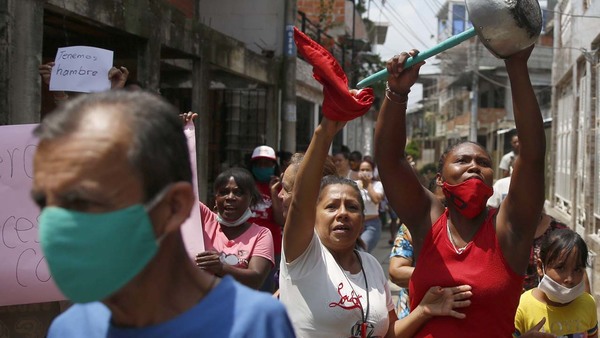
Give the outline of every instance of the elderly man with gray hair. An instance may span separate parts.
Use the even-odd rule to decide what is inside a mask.
[[[175,108],[155,95],[139,92],[114,91],[83,96],[66,103],[48,116],[35,131],[40,140],[34,160],[34,180],[32,196],[42,210],[39,227],[41,244],[55,282],[66,297],[76,304],[54,320],[47,337],[185,337],[200,336],[223,337],[290,337],[294,334],[283,306],[269,296],[240,285],[230,277],[220,279],[196,267],[187,254],[180,228],[195,206],[188,149],[181,121]]]

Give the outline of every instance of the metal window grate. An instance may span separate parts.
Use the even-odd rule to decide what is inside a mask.
[[[221,144],[220,148],[225,151],[224,163],[230,166],[241,165],[246,165],[246,158],[256,146],[265,144],[266,140],[266,89],[227,89],[223,91],[220,116],[223,122],[224,131],[221,138]]]

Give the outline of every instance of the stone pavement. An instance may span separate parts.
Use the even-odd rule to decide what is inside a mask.
[[[384,224],[379,242],[375,248],[371,253],[380,263],[386,276],[388,276],[389,261],[390,261],[389,257],[392,247],[388,242],[390,238],[389,229],[389,224]],[[400,288],[395,284],[391,282],[388,277],[388,282],[392,295],[394,305],[396,305],[399,291]]]

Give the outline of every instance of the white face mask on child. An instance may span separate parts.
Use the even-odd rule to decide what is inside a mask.
[[[557,303],[564,304],[569,303],[574,300],[578,297],[584,292],[585,288],[584,279],[582,278],[581,282],[577,285],[572,288],[566,287],[558,283],[544,273],[544,275],[538,286],[539,289],[544,292],[550,301]]]

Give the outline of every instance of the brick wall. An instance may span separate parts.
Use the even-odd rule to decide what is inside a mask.
[[[308,19],[312,22],[316,24],[319,22],[319,16],[323,10],[321,7],[321,0],[297,0],[297,10],[306,13]],[[345,14],[345,0],[333,0],[331,10],[327,10],[328,18],[332,21],[326,24],[332,24],[338,26],[344,24]],[[325,4],[329,4],[329,0],[322,1]]]
[[[457,126],[462,125],[469,125],[470,117],[470,116],[467,111],[462,113],[462,114],[457,116],[453,119],[447,121],[446,126],[447,130],[452,130],[456,128]]]
[[[194,16],[194,1],[192,0],[168,0],[168,2],[178,9],[188,18],[193,18]]]
[[[503,108],[479,108],[478,115],[478,120],[480,124],[487,124],[494,123],[503,118],[506,116],[506,110]]]
[[[337,24],[343,24],[345,19],[345,1],[347,0],[335,0],[335,2],[333,8],[332,13],[334,17],[334,23]]]
[[[484,125],[496,122],[506,116],[506,110],[503,108],[479,108],[478,113],[478,121],[480,125]],[[452,130],[459,126],[463,125],[468,127],[470,122],[470,111],[462,112],[462,114],[457,116],[453,119],[449,120],[446,124],[447,130]]]

